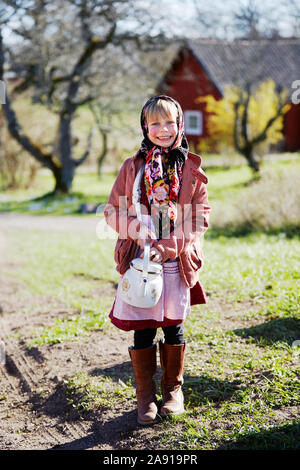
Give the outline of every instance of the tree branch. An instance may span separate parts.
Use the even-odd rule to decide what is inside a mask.
[[[267,137],[267,132],[268,130],[272,125],[281,115],[284,107],[287,103],[287,101],[286,100],[282,100],[282,98],[279,94],[278,105],[277,110],[275,115],[271,118],[270,118],[262,132],[256,137],[252,140],[254,145],[265,140]]]
[[[247,99],[243,100],[244,107],[241,125],[241,133],[244,139],[246,145],[249,141],[248,128],[248,115],[250,96],[251,96],[250,89],[250,85],[246,83],[246,98]],[[241,90],[241,100],[242,98],[242,94],[243,92]]]
[[[35,144],[24,134],[22,129],[19,123],[16,115],[11,105],[10,99],[6,91],[5,104],[2,105],[2,109],[7,121],[8,125],[8,129],[10,133],[19,143],[23,148],[27,151],[38,161],[44,166],[48,167],[49,169],[53,169],[55,165],[52,154],[44,152],[40,147]],[[0,26],[0,79],[3,80],[4,68],[4,55],[2,37],[2,31]]]
[[[90,153],[92,141],[92,138],[95,128],[98,126],[94,125],[89,134],[88,139],[88,143],[86,151],[80,159],[74,160],[75,164],[76,167],[80,166],[88,157]]]
[[[234,103],[234,110],[235,114],[234,125],[234,133],[233,131],[234,145],[235,147],[238,152],[242,153],[242,150],[239,144],[238,133],[238,129],[239,113],[239,109],[241,105],[242,104],[238,101]]]
[[[2,105],[2,109],[5,116],[7,120],[8,125],[8,129],[10,133],[19,143],[23,148],[27,151],[38,161],[44,166],[48,167],[49,169],[53,169],[54,166],[58,165],[54,163],[53,154],[44,152],[39,146],[34,143],[24,134],[13,109],[12,108],[9,97],[6,94],[6,103]]]
[[[107,146],[108,130],[103,127],[100,123],[99,118],[95,109],[95,106],[91,105],[89,107],[94,117],[96,124],[96,126],[100,133],[102,137],[103,147],[100,155],[98,158],[98,174],[100,174],[102,164],[107,152]]]
[[[101,40],[96,37],[92,37],[90,41],[87,45],[83,53],[75,65],[71,74],[71,78],[66,98],[64,102],[62,113],[66,112],[73,113],[76,106],[71,102],[76,95],[80,84],[80,79],[87,65],[89,60],[95,51],[99,49],[104,48],[112,39],[114,35],[116,28],[116,23],[114,22],[105,38],[106,39]]]

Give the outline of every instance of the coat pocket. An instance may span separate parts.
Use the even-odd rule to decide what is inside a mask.
[[[194,271],[198,271],[202,266],[203,260],[202,251],[200,247],[196,244],[194,244],[193,243],[192,248],[188,253],[188,260],[191,266]]]

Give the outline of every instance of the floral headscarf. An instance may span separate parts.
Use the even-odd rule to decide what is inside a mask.
[[[173,230],[177,217],[177,210],[176,206],[178,199],[181,183],[183,166],[188,152],[188,144],[184,132],[184,121],[182,109],[177,101],[170,97],[165,95],[159,95],[149,99],[142,109],[141,116],[141,126],[143,131],[144,139],[139,150],[139,154],[143,156],[145,160],[145,169],[144,178],[147,196],[151,209],[151,215],[156,230],[156,234],[158,239],[168,235]],[[148,137],[148,131],[146,119],[146,111],[148,106],[159,99],[169,100],[174,104],[177,110],[177,121],[178,133],[171,147],[165,148],[153,144]]]

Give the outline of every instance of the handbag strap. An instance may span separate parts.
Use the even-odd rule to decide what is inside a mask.
[[[145,165],[143,164],[141,168],[137,174],[134,182],[133,189],[132,200],[135,206],[138,220],[141,221],[141,207],[140,203],[141,191],[141,186],[140,184],[142,176],[144,172]]]
[[[145,165],[143,164],[136,177],[134,182],[133,189],[132,200],[135,205],[138,220],[140,221],[142,220],[141,215],[141,206],[140,202],[141,192],[141,186],[140,184],[142,176],[144,172]],[[143,274],[142,274],[144,279],[147,278],[148,270],[150,255],[150,244],[146,242],[144,249],[143,270]]]

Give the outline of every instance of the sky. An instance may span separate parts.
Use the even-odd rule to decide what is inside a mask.
[[[237,33],[232,19],[233,13],[239,11],[240,7],[249,4],[249,0],[214,0],[210,1],[204,0],[186,0],[183,2],[179,0],[163,0],[162,3],[167,3],[171,11],[176,11],[177,25],[192,25],[195,18],[195,4],[203,13],[205,19],[205,12],[214,18],[214,32],[219,37],[225,37],[232,39]],[[250,0],[258,9],[262,16],[260,26],[264,32],[269,29],[272,24],[278,28],[283,36],[291,36],[294,32],[293,24],[295,23],[295,9],[292,4],[293,0]],[[300,13],[300,5],[299,0],[295,0],[298,5],[298,16]],[[189,34],[198,34],[193,29],[189,29]],[[206,34],[210,35],[211,31],[207,30]],[[205,29],[200,32],[205,34]]]
[[[222,38],[232,39],[240,33],[234,26],[232,16],[234,11],[239,11],[240,7],[249,3],[249,1],[253,3],[263,15],[260,24],[261,31],[269,31],[273,23],[283,36],[290,36],[295,34],[295,16],[296,8],[292,6],[294,0],[254,0],[212,0],[209,2],[205,0],[136,0],[138,7],[150,11],[153,16],[161,19],[163,18],[168,31],[172,36],[172,32],[186,34],[191,38],[196,37],[210,37],[215,36]],[[4,41],[7,43],[13,43],[17,39],[6,29],[4,32]],[[205,27],[202,22],[208,17],[214,20],[211,27]],[[136,24],[132,23],[132,29],[136,28]],[[200,21],[195,21],[197,14]],[[155,23],[152,28],[155,32]],[[300,7],[298,7],[298,16],[300,11]]]

